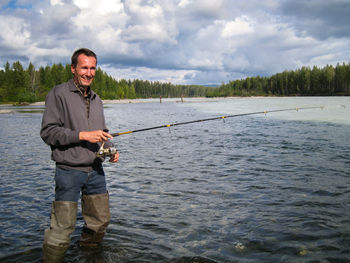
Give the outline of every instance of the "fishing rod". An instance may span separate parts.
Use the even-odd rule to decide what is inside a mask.
[[[312,109],[319,108],[323,110],[324,106],[316,106],[314,107],[306,107],[296,108],[282,109],[266,111],[253,112],[230,115],[214,117],[204,119],[188,121],[162,125],[153,127],[145,128],[134,130],[124,132],[116,133],[111,133],[111,137],[115,137],[127,134],[146,131],[156,129],[165,128],[169,128],[175,126],[184,125],[194,123],[209,121],[215,120],[222,119],[237,117],[252,115],[264,114],[276,112],[290,111],[308,109]]]
[[[253,115],[257,115],[270,113],[281,112],[292,111],[296,111],[310,109],[323,109],[326,107],[324,106],[311,106],[307,107],[303,107],[291,108],[271,110],[246,113],[235,114],[231,115],[221,116],[214,117],[202,119],[183,122],[180,122],[151,127],[133,130],[123,132],[111,133],[110,135],[113,137],[134,133],[152,130],[156,129],[167,128],[183,125],[202,122],[222,119],[223,120],[229,118],[245,116]],[[104,147],[104,141],[96,155],[103,158],[114,155],[117,151],[117,149],[113,147],[105,148]],[[341,106],[345,107],[344,105]]]

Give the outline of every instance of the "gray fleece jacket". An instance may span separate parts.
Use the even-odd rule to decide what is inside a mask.
[[[96,157],[96,153],[100,147],[99,144],[79,140],[79,132],[84,131],[103,130],[108,131],[106,127],[103,109],[103,105],[101,100],[95,92],[91,91],[90,106],[90,113],[88,118],[86,110],[86,106],[82,95],[75,85],[73,79],[55,87],[47,95],[45,103],[45,109],[42,120],[42,125],[40,133],[42,139],[51,147],[52,153],[51,158],[55,161],[57,166],[66,167],[84,171],[91,171],[95,168],[101,166],[102,159]],[[110,146],[112,145],[109,141],[106,144]]]

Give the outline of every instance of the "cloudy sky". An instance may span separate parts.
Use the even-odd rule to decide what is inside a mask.
[[[350,0],[166,0],[11,0],[0,0],[0,68],[8,61],[11,63],[18,60],[26,67],[30,60],[36,68],[57,63],[68,64],[74,50],[81,47],[88,47],[96,52],[102,69],[117,79],[139,79],[171,82],[175,84],[218,84],[251,76],[267,76],[286,70],[292,70],[305,66],[322,66],[350,61]]]

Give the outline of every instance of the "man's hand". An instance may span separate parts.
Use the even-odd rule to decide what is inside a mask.
[[[79,133],[79,138],[82,142],[82,140],[88,141],[92,143],[95,143],[105,141],[109,138],[111,139],[113,138],[109,133],[105,132],[102,130],[97,130],[93,131],[83,131]]]
[[[109,162],[114,163],[118,162],[119,160],[119,152],[118,152],[112,156],[109,161]]]

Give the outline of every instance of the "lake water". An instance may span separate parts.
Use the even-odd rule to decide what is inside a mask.
[[[293,98],[245,98],[212,100],[204,102],[187,98],[184,103],[163,99],[163,103],[117,104],[107,104],[105,110],[106,120],[111,132],[119,132],[173,123],[226,115],[278,109],[322,106],[326,108],[263,114],[197,123],[120,136],[113,139],[120,152],[120,162],[116,164],[105,163],[111,206],[111,220],[101,251],[84,251],[79,248],[78,241],[83,222],[79,212],[77,227],[64,262],[219,262],[350,262],[350,97],[297,97]],[[50,151],[39,136],[42,106],[20,108],[6,107],[16,113],[0,114],[1,129],[0,134],[0,262],[41,262],[41,249],[44,231],[49,225],[50,206],[54,196],[54,164],[50,159]]]

